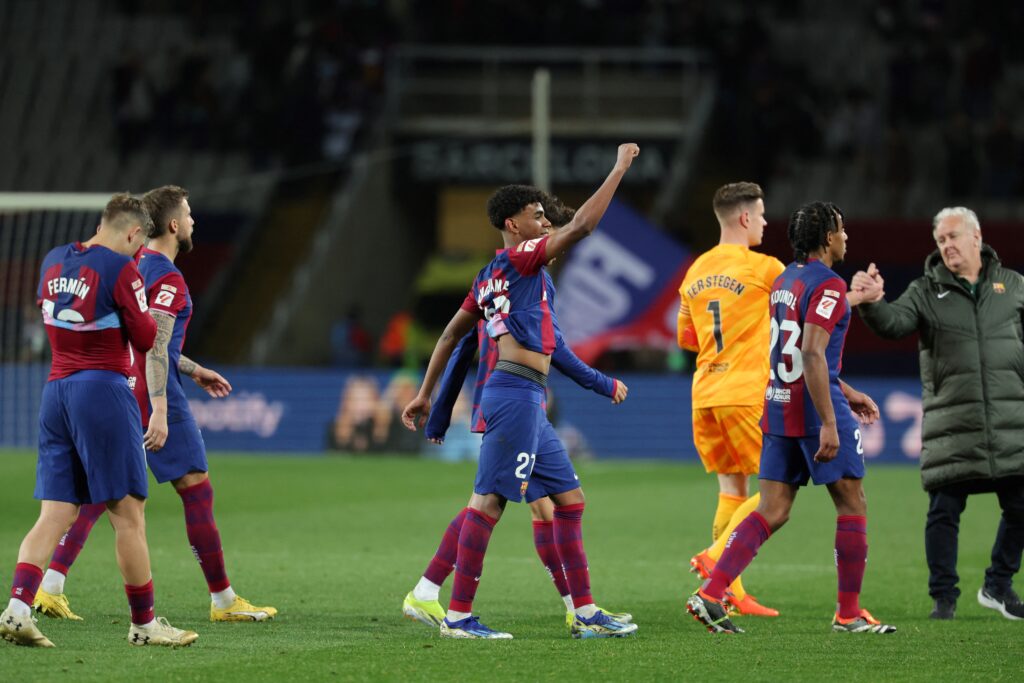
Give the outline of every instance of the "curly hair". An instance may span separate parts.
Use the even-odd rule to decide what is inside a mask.
[[[788,237],[794,252],[795,260],[800,263],[806,263],[810,253],[826,247],[829,234],[838,231],[843,214],[840,208],[831,202],[811,202],[800,207],[791,216],[788,228]]]
[[[525,185],[507,185],[497,189],[488,200],[486,207],[489,220],[494,227],[500,230],[504,229],[505,220],[517,214],[528,205],[534,203],[543,203],[546,194],[536,187]]]
[[[162,237],[167,231],[169,223],[180,209],[182,202],[189,197],[188,191],[178,186],[172,185],[166,185],[149,191],[143,195],[142,201],[153,220],[153,227],[146,236],[151,239]]]
[[[576,209],[566,205],[555,195],[548,193],[544,193],[542,204],[544,208],[546,217],[554,227],[562,227],[568,224],[575,215]]]

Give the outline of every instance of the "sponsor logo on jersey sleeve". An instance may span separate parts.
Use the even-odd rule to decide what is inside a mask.
[[[158,306],[169,307],[172,305],[174,298],[174,293],[167,291],[160,291],[157,295],[154,301],[154,305]]]
[[[177,293],[178,289],[174,286],[169,284],[162,284],[160,290],[167,291],[173,293]]]
[[[137,289],[142,288],[143,284],[141,279],[135,279],[131,284],[132,289]]]
[[[140,288],[135,290],[135,295],[141,312],[147,312],[148,308],[146,296],[144,289]]]
[[[814,312],[823,318],[830,319],[833,313],[836,309],[837,299],[825,296],[823,296]]]
[[[823,296],[836,298],[837,300],[841,296],[839,292],[835,290],[829,289],[824,289]]]
[[[535,251],[537,245],[542,238],[535,238],[521,243],[517,249],[518,251],[526,253]]]

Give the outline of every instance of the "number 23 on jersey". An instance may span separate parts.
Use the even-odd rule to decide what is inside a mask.
[[[781,357],[776,367],[770,367],[770,378],[774,380],[778,378],[787,383],[796,382],[803,374],[803,363],[801,351],[798,344],[802,331],[798,321],[786,319],[780,323],[772,317],[770,327],[770,355],[774,358],[775,346],[782,340]]]

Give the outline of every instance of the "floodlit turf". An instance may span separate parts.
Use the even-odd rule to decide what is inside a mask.
[[[452,641],[400,615],[401,602],[428,562],[447,523],[468,497],[474,467],[395,458],[304,458],[233,456],[212,457],[217,513],[231,578],[238,592],[255,603],[278,606],[280,617],[267,624],[210,624],[204,581],[186,542],[179,499],[168,485],[153,488],[147,516],[155,579],[157,613],[201,635],[194,647],[178,651],[128,646],[127,605],[114,560],[110,527],[101,519],[72,573],[66,590],[84,622],[61,622],[40,617],[40,627],[58,648],[42,652],[0,643],[0,667],[6,680],[304,680],[907,680],[1020,680],[1024,622],[1010,622],[975,601],[997,522],[998,509],[992,495],[972,498],[962,526],[960,567],[964,592],[955,622],[929,622],[922,530],[926,501],[914,469],[875,467],[868,476],[870,558],[863,595],[865,606],[900,629],[893,636],[856,636],[829,632],[837,582],[832,558],[834,515],[824,489],[802,492],[789,525],[768,542],[744,579],[759,600],[782,611],[779,619],[740,618],[747,635],[711,637],[684,612],[684,597],[697,583],[686,571],[688,557],[707,543],[715,494],[714,481],[695,465],[601,462],[578,467],[589,499],[584,528],[595,596],[601,605],[634,613],[639,636],[624,640],[572,641],[565,632],[562,604],[534,553],[527,508],[512,504],[493,537],[475,607],[486,623],[516,635],[511,642]],[[0,451],[0,574],[9,580],[19,542],[39,510],[31,498],[35,464],[31,453]]]

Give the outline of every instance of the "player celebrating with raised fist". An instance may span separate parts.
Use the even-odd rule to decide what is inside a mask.
[[[425,430],[426,439],[441,445],[450,422],[455,403],[479,347],[479,363],[474,389],[470,431],[482,434],[486,426],[480,411],[481,395],[498,359],[498,348],[487,335],[485,320],[481,320],[458,344],[445,369]],[[447,526],[436,552],[416,585],[403,602],[403,614],[428,626],[438,627],[447,614],[438,601],[440,587],[454,570],[460,532],[469,507],[461,509]],[[533,498],[529,490],[527,496],[531,514],[535,549],[566,607],[566,624],[570,631],[576,618],[574,604],[553,536],[554,504],[548,496]],[[617,405],[626,399],[628,388],[623,382],[605,375],[587,365],[575,355],[562,338],[557,322],[554,318],[556,345],[551,357],[551,365],[583,387],[610,398]],[[551,233],[567,224],[575,213],[575,209],[567,207],[556,197],[546,194],[542,199],[546,219],[552,224]],[[562,458],[565,448],[552,428],[538,446],[538,458]],[[544,275],[549,304],[553,306],[555,288],[549,273],[545,270]],[[632,614],[604,611],[616,621],[632,622]]]
[[[542,407],[551,355],[555,347],[554,312],[549,302],[544,273],[545,265],[595,230],[639,148],[632,143],[619,146],[615,165],[596,193],[579,208],[571,222],[551,236],[545,234],[550,225],[543,210],[543,193],[535,187],[513,185],[500,188],[488,201],[488,216],[493,226],[501,231],[505,247],[480,272],[461,307],[438,340],[417,397],[403,410],[403,421],[411,430],[429,414],[432,391],[455,346],[484,317],[488,336],[497,342],[498,361],[484,388],[480,409],[486,424],[473,494],[459,534],[454,585],[448,611],[440,626],[441,636],[463,638],[511,638],[510,634],[487,628],[471,612],[489,539],[508,502],[549,496],[554,503],[553,539],[572,595],[575,615],[571,631],[576,638],[623,636],[636,632],[637,625],[618,621],[594,606],[581,530],[584,496],[565,450],[539,449],[552,430]]]
[[[893,633],[894,626],[880,623],[858,604],[867,555],[866,528],[866,502],[862,485],[865,468],[857,419],[870,424],[880,416],[874,402],[839,379],[842,351],[850,316],[846,284],[831,268],[845,256],[847,237],[841,211],[832,204],[815,202],[799,208],[791,217],[788,233],[796,258],[774,282],[770,298],[770,373],[761,425],[764,433],[759,479],[762,498],[757,508],[736,527],[725,550],[708,579],[687,601],[687,610],[711,632],[742,633],[728,618],[723,601],[727,588],[752,561],[763,542],[786,523],[798,490],[810,480],[828,488],[837,512],[835,555],[838,574],[838,610],[832,622],[835,631],[858,633]]]

